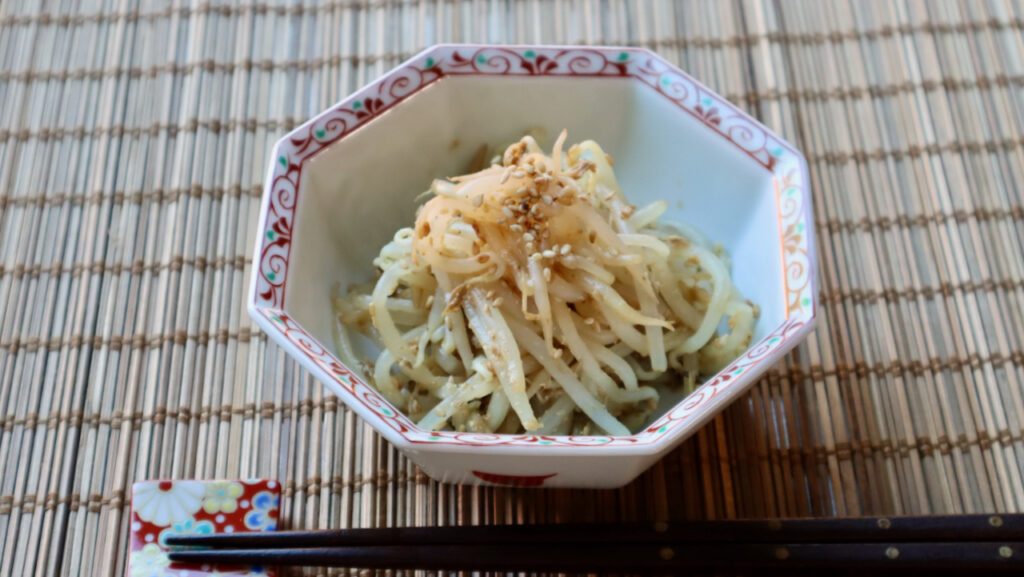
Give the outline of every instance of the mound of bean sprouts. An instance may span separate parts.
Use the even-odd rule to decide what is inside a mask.
[[[759,308],[742,297],[731,282],[727,255],[690,227],[657,223],[669,205],[662,200],[639,209],[629,203],[615,179],[612,159],[592,140],[565,148],[564,130],[548,156],[530,135],[508,147],[487,169],[431,183],[431,199],[418,209],[414,227],[400,229],[373,262],[380,274],[376,281],[335,295],[336,345],[343,363],[365,372],[381,395],[425,429],[507,433],[627,435],[647,422],[664,386],[693,389],[703,376],[712,374],[749,347]],[[352,329],[372,339],[381,349],[376,359],[359,359],[352,341]]]

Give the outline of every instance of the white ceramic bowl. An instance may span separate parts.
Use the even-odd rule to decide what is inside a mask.
[[[617,487],[629,482],[749,388],[762,373],[811,330],[816,312],[811,202],[805,161],[797,150],[719,96],[650,51],[630,48],[444,45],[428,49],[286,135],[273,149],[263,200],[248,309],[259,326],[433,479],[451,482],[492,483],[522,486]],[[726,247],[733,260],[733,279],[743,294],[762,307],[753,346],[743,355],[685,399],[669,405],[640,433],[625,437],[557,437],[422,431],[379,396],[362,376],[336,359],[332,337],[331,286],[372,279],[372,259],[398,228],[412,224],[418,195],[433,178],[461,173],[478,147],[512,141],[536,126],[553,135],[567,127],[570,143],[593,138],[613,156],[619,183],[634,204],[669,200],[668,218],[693,224]]]

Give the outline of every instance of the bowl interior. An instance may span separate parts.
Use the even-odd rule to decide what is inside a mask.
[[[614,159],[616,175],[628,199],[640,206],[664,198],[670,207],[663,219],[692,225],[726,248],[732,259],[733,281],[745,296],[762,307],[754,342],[770,332],[785,320],[779,224],[773,175],[695,117],[674,105],[645,84],[619,78],[529,78],[468,76],[444,78],[317,154],[302,172],[285,309],[330,351],[334,351],[330,294],[333,284],[347,285],[373,279],[372,260],[400,227],[412,226],[418,195],[428,188],[431,179],[464,173],[481,144],[498,147],[518,139],[524,132],[540,129],[548,136],[542,146],[549,147],[562,128],[569,129],[568,143],[594,138]],[[680,399],[666,395],[653,419]]]

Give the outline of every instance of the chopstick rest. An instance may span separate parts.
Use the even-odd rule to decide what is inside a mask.
[[[281,490],[279,483],[271,478],[245,480],[151,480],[135,482],[132,487],[130,521],[130,547],[126,573],[127,577],[199,577],[228,572],[233,575],[276,576],[277,572],[272,568],[234,564],[189,564],[172,562],[168,556],[171,549],[166,543],[167,537],[189,535],[239,534],[273,531],[277,528]]]

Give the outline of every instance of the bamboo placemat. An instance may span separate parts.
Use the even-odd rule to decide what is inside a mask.
[[[0,575],[121,575],[125,568],[128,490],[134,479],[275,476],[285,484],[284,516],[292,528],[672,518],[1016,511],[1024,510],[1024,4],[1019,1],[698,2],[599,0],[398,0],[265,3],[60,0],[0,3]],[[752,113],[807,152],[815,197],[823,309],[818,331],[745,397],[636,482],[620,491],[536,491],[439,485],[426,479],[252,326],[243,307],[262,176],[271,144],[285,131],[427,45],[443,41],[648,45]]]

